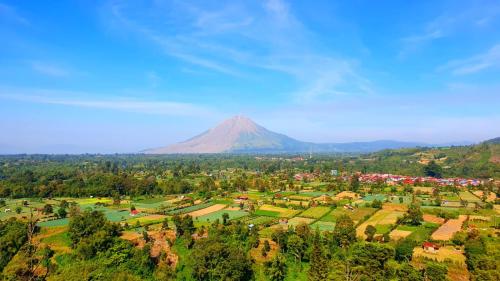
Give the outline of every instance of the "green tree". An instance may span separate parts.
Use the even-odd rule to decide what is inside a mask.
[[[229,220],[229,214],[227,213],[223,213],[222,216],[223,221],[223,225],[227,225],[227,224]]]
[[[346,215],[341,215],[338,219],[333,231],[333,237],[337,246],[344,248],[349,247],[352,243],[356,241],[356,230],[354,226],[354,223],[350,217]]]
[[[367,237],[366,240],[370,242],[372,241],[376,232],[376,228],[372,225],[368,225],[365,230],[364,233]]]
[[[351,178],[350,187],[351,191],[355,192],[359,192],[358,191],[360,187],[359,176],[357,175],[353,175]]]
[[[430,161],[423,169],[424,169],[424,174],[427,176],[438,178],[441,178],[442,176],[442,167],[439,165],[433,160],[434,161]]]
[[[216,238],[200,239],[195,244],[191,256],[193,267],[192,275],[195,280],[225,280],[229,281],[246,280],[252,280],[253,276],[252,265],[251,261],[244,250],[232,244],[224,243]]]
[[[288,237],[287,242],[287,250],[289,254],[293,257],[295,262],[298,263],[302,261],[303,256],[305,252],[305,248],[306,246],[303,239],[299,236],[295,234],[293,234]]]
[[[429,262],[426,266],[425,272],[425,276],[426,280],[435,281],[445,281],[448,270],[446,265],[444,264],[433,262]]]
[[[403,239],[396,244],[395,251],[395,259],[398,261],[403,261],[408,262],[411,260],[413,253],[414,247],[418,244],[413,240],[407,239]]]
[[[53,213],[53,208],[51,204],[45,204],[43,208],[43,213],[47,215]]]
[[[308,273],[308,281],[318,281],[327,280],[329,273],[329,263],[324,252],[320,234],[318,229],[315,233],[310,259],[310,267]]]
[[[266,270],[267,275],[271,281],[281,281],[285,280],[287,271],[287,266],[285,257],[280,253],[278,253],[269,265],[267,263]]]
[[[423,214],[418,204],[411,204],[405,216],[404,221],[407,225],[408,224],[416,226],[420,225],[423,220]]]
[[[65,208],[61,207],[60,207],[57,212],[59,218],[65,218],[67,216],[67,212]]]

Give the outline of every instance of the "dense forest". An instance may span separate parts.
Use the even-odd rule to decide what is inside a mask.
[[[351,174],[356,172],[369,173],[388,173],[415,176],[426,175],[425,167],[430,163],[438,165],[441,177],[500,178],[500,144],[483,144],[479,145],[447,148],[421,148],[390,150],[364,155],[291,155],[258,156],[254,155],[187,155],[157,156],[135,155],[17,155],[0,157],[0,197],[41,197],[72,196],[77,197],[93,195],[98,196],[160,194],[174,194],[190,192],[199,187],[200,176],[209,176],[210,179],[219,180],[223,189],[242,189],[255,174],[260,174],[260,178],[269,180],[268,185],[276,184],[280,181],[271,181],[272,176],[284,180],[292,181],[293,175],[298,172],[315,172],[327,178],[331,170],[336,170],[341,174]],[[202,188],[209,188],[210,182],[206,182]]]

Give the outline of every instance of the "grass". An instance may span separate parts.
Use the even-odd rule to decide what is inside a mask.
[[[308,209],[301,213],[301,216],[304,217],[314,218],[317,219],[322,217],[327,214],[330,210],[330,208],[329,207],[319,206],[317,207],[312,207]]]
[[[41,222],[37,223],[38,226],[43,227],[54,227],[65,226],[69,224],[69,219],[67,218],[63,218],[65,219],[59,219],[48,221]]]
[[[417,243],[421,243],[429,239],[431,235],[439,226],[439,225],[431,223],[424,223],[412,232],[407,238],[416,241]]]
[[[391,229],[391,225],[389,224],[378,224],[375,226],[376,230],[376,234],[384,234],[390,231]]]

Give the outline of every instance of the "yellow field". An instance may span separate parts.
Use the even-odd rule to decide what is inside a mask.
[[[413,232],[409,231],[401,230],[394,229],[394,230],[390,232],[389,237],[390,235],[391,240],[399,240],[405,238],[411,234]]]
[[[416,186],[418,187],[413,187],[413,188],[415,192],[420,191],[421,193],[428,194],[432,194],[434,188],[432,187],[428,187]]]
[[[308,224],[312,224],[310,223],[314,222],[314,219],[301,217],[295,217],[289,220],[288,221],[288,226],[292,226],[295,227],[300,224],[303,223]]]
[[[195,211],[194,211],[187,214],[193,217],[193,218],[201,216],[214,212],[224,209],[227,206],[223,204],[216,204],[209,207]]]
[[[366,238],[364,232],[367,226],[370,225],[376,226],[377,224],[384,225],[394,224],[396,223],[398,218],[403,216],[405,212],[387,210],[383,209],[378,211],[366,221],[359,226],[357,227],[356,232],[358,237]]]
[[[259,210],[276,212],[280,213],[280,217],[283,217],[290,218],[294,216],[300,212],[299,210],[288,209],[265,204],[260,207]]]
[[[131,225],[136,223],[136,221],[139,221],[141,223],[155,221],[161,221],[167,216],[163,215],[153,214],[155,215],[146,215],[148,216],[134,218],[127,220],[127,223]]]
[[[464,265],[465,263],[465,257],[462,250],[457,250],[451,246],[446,246],[440,248],[436,253],[432,253],[426,252],[420,247],[414,248],[413,255],[415,257],[422,257],[433,260],[441,262],[448,260],[452,261],[459,264]]]

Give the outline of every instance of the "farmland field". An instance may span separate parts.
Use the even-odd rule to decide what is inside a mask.
[[[271,217],[280,217],[280,212],[274,211],[260,210],[256,210],[254,213],[255,215]]]
[[[364,207],[356,208],[353,210],[349,210],[342,208],[338,208],[333,210],[328,214],[322,218],[321,217],[321,221],[334,222],[342,215],[346,215],[348,216],[356,223],[363,219],[364,219],[365,216],[369,216],[378,210],[374,208],[368,208]]]
[[[215,204],[211,202],[207,202],[209,203],[204,203],[187,207],[171,211],[170,211],[167,213],[173,215],[176,214],[182,214],[191,212],[205,208],[206,208],[211,206]]]
[[[205,208],[196,210],[188,213],[188,215],[192,216],[194,218],[206,215],[223,209],[227,206],[223,204],[216,204]]]
[[[376,227],[379,225],[388,225],[396,223],[398,218],[403,216],[404,214],[403,212],[386,210],[379,210],[372,216],[366,221],[359,226],[358,226],[356,230],[357,236],[361,237],[365,237],[364,231],[368,225],[372,225]],[[387,226],[382,226],[377,229],[377,232],[387,230]]]
[[[414,257],[423,257],[428,259],[435,260],[441,262],[448,260],[458,264],[465,265],[465,257],[463,254],[463,250],[456,250],[454,247],[448,246],[445,247],[441,247],[436,253],[430,253],[426,252],[420,247],[415,248],[413,253]]]
[[[252,224],[257,225],[269,223],[277,219],[273,217],[271,217],[260,216],[244,221],[248,224]]]
[[[460,231],[463,223],[466,219],[468,217],[464,215],[460,215],[458,219],[451,219],[449,220],[438,228],[431,236],[432,239],[437,240],[446,240],[444,241],[451,239],[456,232]]]
[[[304,211],[299,215],[303,217],[315,218],[317,219],[322,217],[330,211],[330,209],[329,207],[319,206],[317,207],[312,207]]]
[[[290,218],[294,216],[300,212],[299,210],[296,210],[278,207],[270,205],[262,205],[259,209],[259,211],[265,211],[278,212],[280,217],[283,217]]]
[[[333,231],[335,227],[335,222],[317,221],[311,225],[311,229],[316,230],[317,227],[320,231]]]
[[[313,220],[315,219],[300,217],[295,217],[288,220],[288,226],[292,226],[295,227],[300,224],[303,223],[309,224],[315,221]]]
[[[393,240],[398,240],[403,239],[410,235],[413,232],[411,231],[403,230],[395,229],[391,231],[389,235],[392,241]]]
[[[229,215],[229,219],[235,219],[243,217],[248,215],[248,212],[239,210],[228,210],[222,209],[208,214],[197,217],[195,220],[199,222],[214,222],[218,218],[220,222],[224,221],[222,217],[225,212]]]
[[[470,202],[481,202],[481,199],[476,196],[470,192],[468,191],[464,191],[466,192],[459,192],[460,199],[463,200]]]

